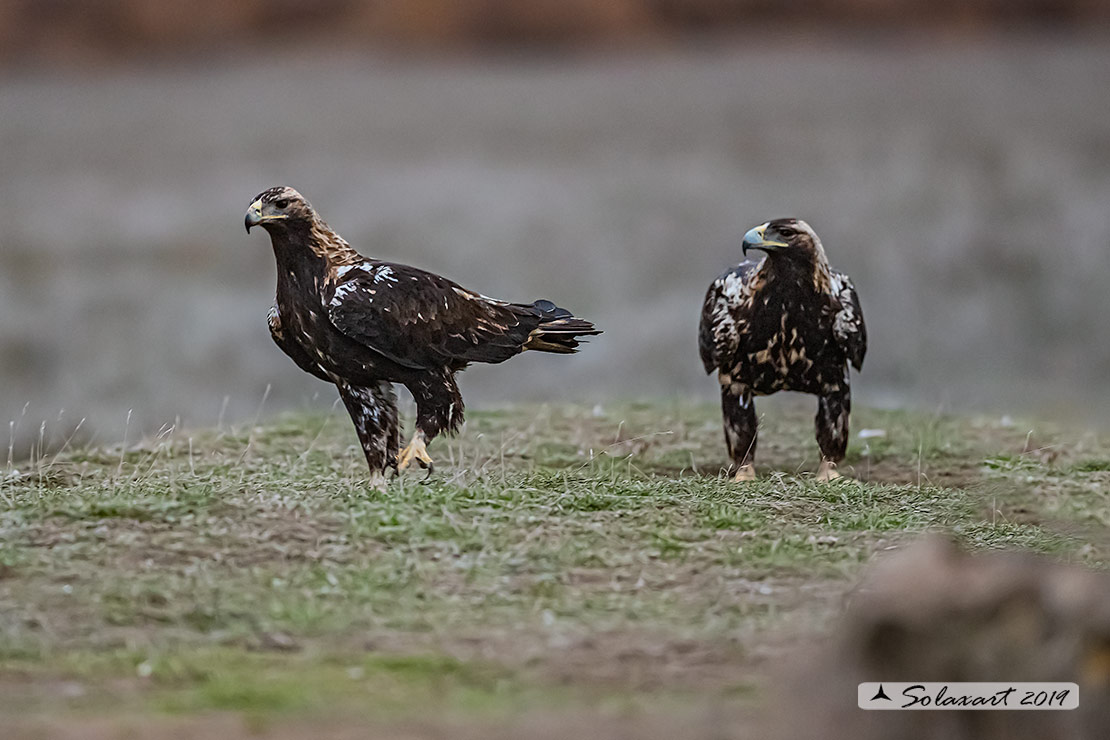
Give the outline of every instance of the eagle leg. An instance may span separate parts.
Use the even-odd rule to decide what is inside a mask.
[[[352,420],[370,471],[370,486],[384,491],[386,481],[384,473],[386,468],[395,466],[395,459],[399,445],[399,423],[395,394],[390,383],[384,381],[375,386],[353,386],[346,383],[337,384],[340,396]]]
[[[755,479],[754,456],[756,448],[758,425],[754,402],[750,389],[742,384],[733,382],[725,376],[721,376],[721,398],[725,438],[734,471],[733,481],[749,481]]]
[[[817,475],[817,480],[823,482],[842,477],[836,467],[845,457],[849,433],[850,393],[849,388],[838,388],[819,396],[817,413],[815,418],[816,436],[822,458]]]
[[[463,421],[463,401],[452,373],[437,373],[425,374],[407,386],[416,401],[417,407],[416,432],[408,446],[397,455],[397,470],[405,470],[416,460],[420,467],[429,469],[428,479],[434,470],[434,464],[426,450],[426,445],[441,433],[454,433]]]

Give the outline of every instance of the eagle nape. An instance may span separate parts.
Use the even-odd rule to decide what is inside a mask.
[[[438,435],[455,433],[464,421],[464,404],[454,376],[472,363],[501,363],[525,351],[575,354],[584,338],[602,333],[592,323],[547,300],[515,303],[493,299],[462,287],[447,278],[407,265],[364,257],[327,225],[307,200],[293,188],[281,186],[262,191],[251,203],[243,220],[247,230],[259,225],[269,234],[278,269],[276,299],[268,318],[271,335],[277,345],[304,371],[336,386],[355,427],[375,488],[383,488],[386,470],[402,471],[416,464],[432,473],[435,465],[426,448]],[[408,445],[400,449],[400,427],[393,384],[402,384],[416,400],[416,432]]]

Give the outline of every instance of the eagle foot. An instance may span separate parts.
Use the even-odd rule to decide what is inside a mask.
[[[755,466],[749,463],[747,464],[741,465],[731,480],[734,482],[747,482],[756,480]]]
[[[379,471],[371,474],[367,482],[367,487],[372,490],[382,493],[386,492],[388,481],[385,475]]]
[[[428,476],[430,477],[434,468],[433,460],[428,456],[423,436],[418,432],[406,447],[398,453],[396,468],[398,472],[402,471],[409,467],[412,463],[414,459],[421,468],[425,468],[429,470]]]
[[[822,460],[816,474],[816,480],[819,482],[828,482],[842,477],[837,468],[837,463],[827,460]]]

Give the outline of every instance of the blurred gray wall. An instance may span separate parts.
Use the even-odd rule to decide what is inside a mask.
[[[42,418],[59,430],[83,417],[101,440],[119,437],[131,409],[131,435],[176,420],[192,426],[213,423],[227,398],[226,421],[253,417],[269,384],[265,411],[333,402],[334,391],[297,370],[270,342],[264,317],[272,299],[275,266],[265,233],[243,234],[242,215],[254,194],[273,184],[300,188],[335,228],[365,254],[416,264],[491,295],[520,301],[548,297],[596,321],[606,332],[576,357],[530,356],[468,370],[462,382],[471,406],[523,399],[597,399],[680,395],[714,398],[715,383],[701,374],[695,339],[700,302],[707,282],[739,258],[740,234],[766,219],[790,214],[807,219],[822,236],[833,265],[855,276],[871,333],[871,352],[855,387],[864,400],[1018,412],[1098,414],[1110,398],[1110,293],[1110,37],[1014,35],[962,40],[865,38],[836,42],[762,34],[742,43],[693,50],[586,55],[555,60],[523,57],[408,62],[348,54],[259,57],[92,72],[7,71],[0,84],[0,418],[36,431]]]

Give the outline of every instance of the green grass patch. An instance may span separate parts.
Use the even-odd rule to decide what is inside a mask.
[[[129,449],[77,449],[0,476],[0,712],[162,712],[192,714],[226,710],[253,717],[349,714],[418,717],[429,711],[494,713],[554,701],[588,705],[596,696],[664,702],[690,694],[711,701],[750,701],[752,657],[799,625],[828,622],[861,569],[878,553],[925,532],[947,533],[978,549],[1020,548],[1105,568],[1110,543],[1083,533],[1110,525],[1110,508],[1103,487],[1110,447],[1088,434],[939,415],[859,409],[852,418],[856,430],[843,471],[853,478],[822,485],[811,479],[817,460],[809,405],[768,405],[764,417],[756,483],[730,483],[717,408],[670,403],[617,405],[601,410],[567,406],[540,406],[473,412],[462,436],[432,444],[438,474],[428,483],[402,476],[385,493],[366,489],[364,464],[348,421],[342,415],[285,415],[254,429],[173,433]]]

